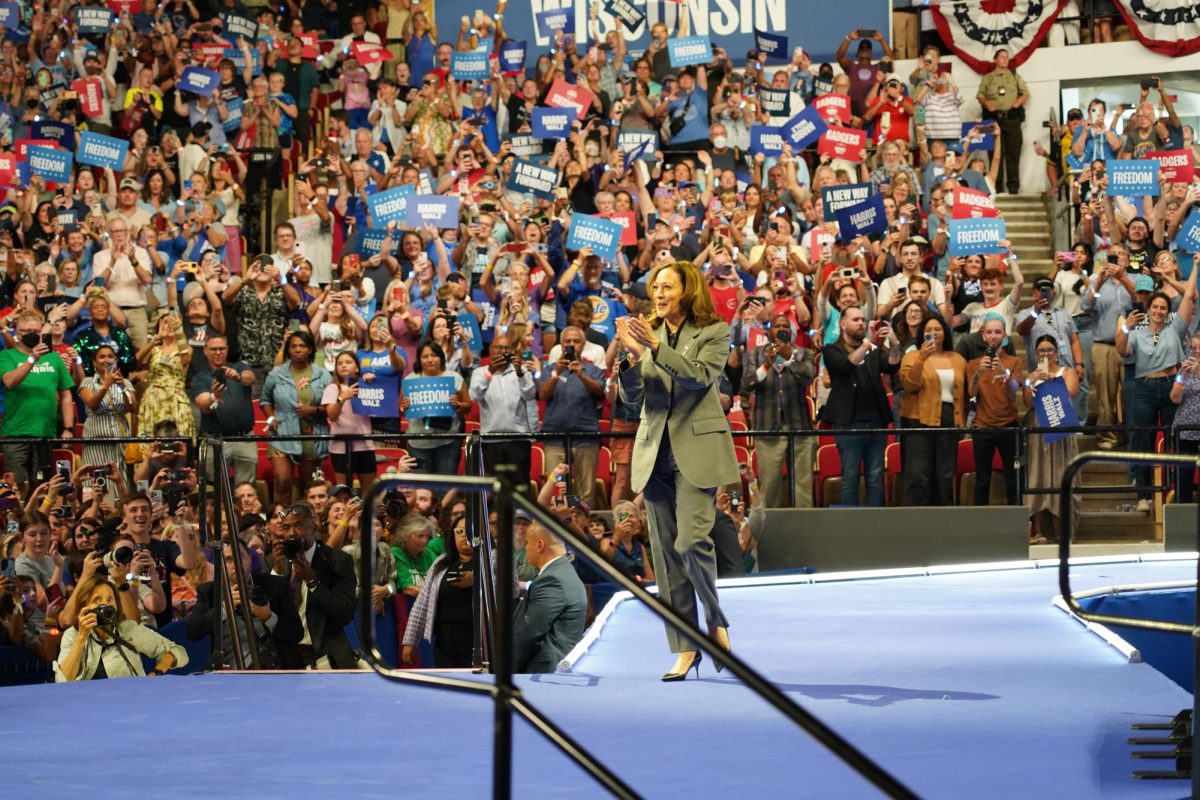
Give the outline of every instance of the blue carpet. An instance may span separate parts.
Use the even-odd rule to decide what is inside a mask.
[[[1087,611],[1121,617],[1172,622],[1194,625],[1196,614],[1196,589],[1185,590],[1161,590],[1097,596],[1083,599],[1080,604]],[[1187,692],[1193,691],[1195,643],[1189,636],[1115,625],[1111,627],[1114,632],[1139,650],[1142,660],[1164,674]]]
[[[1053,570],[1020,571],[722,590],[734,648],[790,695],[876,759],[924,798],[1082,799],[1183,797],[1185,784],[1133,782],[1126,738],[1130,722],[1171,717],[1192,698],[1147,664],[1133,664],[1049,604],[1057,590]],[[392,684],[372,675],[216,675],[5,689],[5,710],[21,733],[10,742],[5,781],[25,797],[132,797],[150,780],[173,797],[481,797],[489,795],[491,706],[485,698]],[[648,798],[758,797],[869,798],[878,794],[734,680],[702,666],[702,680],[664,686],[657,678],[670,664],[659,623],[643,608],[625,601],[572,673],[521,678],[526,695]],[[518,723],[515,776],[518,798],[604,797],[598,787],[524,724]],[[1078,588],[1186,578],[1195,574],[1194,562],[1149,565],[1125,564],[1076,569]],[[70,768],[48,769],[47,745],[69,755]]]

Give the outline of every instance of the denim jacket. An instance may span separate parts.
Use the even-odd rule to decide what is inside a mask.
[[[266,377],[261,396],[261,402],[272,406],[278,426],[278,436],[295,436],[301,434],[300,419],[296,413],[297,389],[290,372],[290,363],[286,362],[272,370]],[[330,373],[314,362],[312,366],[312,390],[315,403],[319,403],[324,390],[332,381]],[[301,452],[301,443],[297,441],[273,441],[272,446],[280,452],[292,456],[299,456]],[[312,435],[324,435],[329,433],[327,419],[323,413],[313,418]],[[315,443],[314,457],[321,459],[328,454],[328,442],[321,441]]]

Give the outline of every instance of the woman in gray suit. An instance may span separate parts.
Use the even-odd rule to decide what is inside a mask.
[[[714,496],[717,487],[740,480],[731,433],[719,400],[718,383],[729,352],[730,328],[715,312],[704,277],[694,263],[678,261],[657,266],[649,275],[648,286],[654,309],[648,321],[643,317],[620,317],[615,322],[624,353],[620,361],[620,390],[625,401],[643,406],[635,441],[632,468],[632,489],[643,492],[653,544],[653,562],[662,598],[684,617],[696,622],[699,597],[710,638],[729,651],[728,622],[717,601],[715,551],[710,536],[715,516]],[[702,656],[690,639],[668,624],[667,641],[678,659],[663,681],[681,681],[693,667],[697,670]]]

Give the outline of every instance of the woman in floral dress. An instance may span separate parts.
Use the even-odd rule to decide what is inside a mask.
[[[139,431],[153,431],[159,422],[170,419],[176,423],[181,437],[193,437],[195,430],[195,422],[190,401],[186,391],[185,380],[192,353],[185,337],[179,317],[174,311],[159,318],[154,336],[136,353],[139,363],[149,367],[149,379],[139,401]]]

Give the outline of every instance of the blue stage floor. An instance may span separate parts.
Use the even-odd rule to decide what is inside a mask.
[[[1128,776],[1136,768],[1165,768],[1167,762],[1132,762],[1126,742],[1131,722],[1170,718],[1192,698],[1148,665],[1127,663],[1122,654],[1050,605],[1057,589],[1054,569],[1023,570],[723,589],[734,647],[746,660],[925,798],[1000,799],[1180,798],[1188,793],[1184,782],[1138,782]],[[2,693],[12,732],[3,781],[11,797],[139,797],[151,791],[173,797],[405,797],[476,798],[490,795],[491,704],[486,698],[388,683],[374,674],[224,675],[13,688]],[[663,685],[657,678],[671,663],[659,623],[635,602],[624,602],[610,615],[598,639],[568,673],[521,679],[526,696],[648,798],[766,797],[869,798],[877,793],[733,679],[702,665],[700,681]],[[561,798],[604,796],[600,789],[523,723],[517,723],[516,797]],[[1151,564],[1125,563],[1074,568],[1076,589],[1195,578],[1194,560]]]

